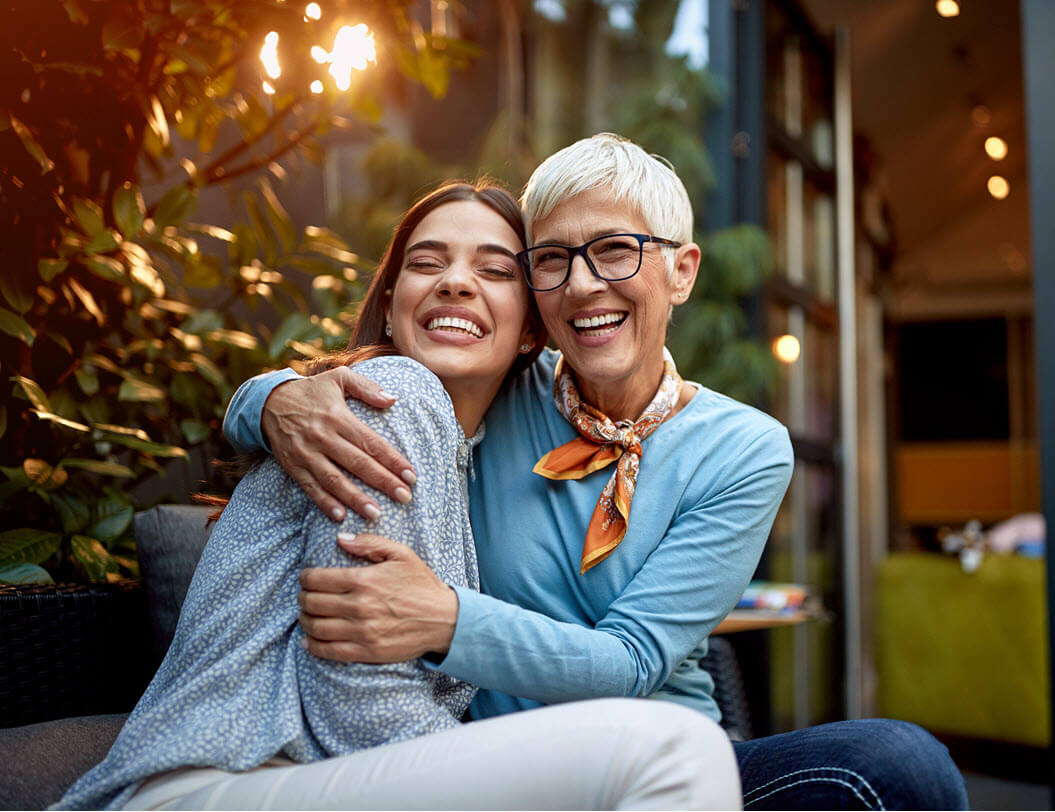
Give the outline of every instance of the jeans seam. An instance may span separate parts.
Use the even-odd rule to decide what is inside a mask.
[[[848,787],[868,809],[885,809],[878,794],[865,778],[855,771],[846,768],[832,767],[802,769],[786,773],[744,793],[744,801],[745,807],[750,804],[761,800],[782,790],[802,783],[826,781]],[[855,786],[847,781],[831,776],[814,776],[784,785],[756,798],[750,796],[791,777],[805,773],[815,773],[824,771],[846,773],[853,776],[860,782],[862,790],[866,790],[874,800],[874,805],[864,798]]]

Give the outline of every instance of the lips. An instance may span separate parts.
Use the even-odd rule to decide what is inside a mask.
[[[464,308],[445,307],[443,308],[435,308],[427,312],[420,321],[421,326],[428,332],[440,331],[470,336],[476,339],[482,339],[488,331],[474,312]]]

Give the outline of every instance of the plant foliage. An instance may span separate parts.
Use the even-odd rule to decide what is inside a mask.
[[[269,365],[325,351],[343,342],[361,284],[358,274],[370,266],[339,236],[326,228],[293,222],[280,198],[290,160],[317,158],[320,138],[333,128],[369,135],[381,111],[380,98],[402,83],[417,82],[437,96],[446,89],[450,70],[466,63],[475,51],[465,43],[430,35],[415,19],[411,0],[322,1],[320,20],[308,20],[303,4],[278,0],[42,0],[15,4],[4,16],[0,61],[0,391],[0,583],[48,582],[54,577],[111,580],[137,574],[132,536],[133,492],[199,447],[211,453],[233,384]],[[338,26],[365,23],[375,35],[379,63],[354,76],[342,93],[308,50],[332,43]],[[194,217],[205,189],[230,184],[231,216],[222,224]],[[279,32],[280,77],[264,76],[259,53],[268,31]],[[321,94],[308,89],[316,79],[325,85]]]

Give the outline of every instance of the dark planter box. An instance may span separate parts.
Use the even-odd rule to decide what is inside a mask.
[[[138,581],[123,581],[114,583],[0,587],[0,727],[11,727],[74,716],[130,711],[148,683],[155,667],[150,623],[144,590]]]

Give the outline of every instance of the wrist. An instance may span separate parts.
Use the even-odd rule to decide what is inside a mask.
[[[440,662],[449,651],[454,636],[457,623],[459,604],[457,593],[452,587],[445,585],[444,595],[437,607],[437,622],[434,632],[434,638],[430,643],[429,649],[426,653],[426,658],[434,662]]]

